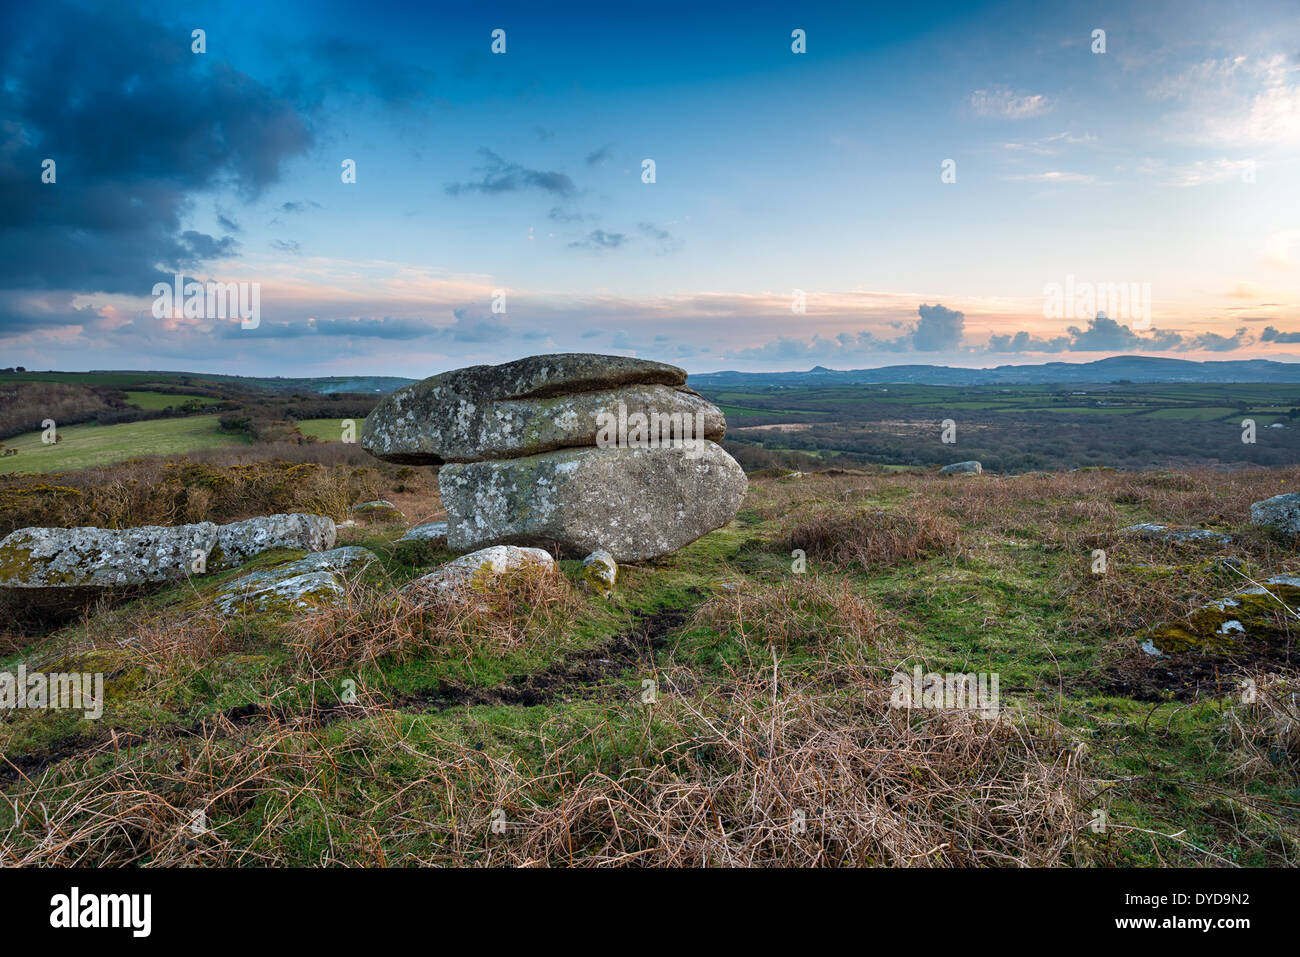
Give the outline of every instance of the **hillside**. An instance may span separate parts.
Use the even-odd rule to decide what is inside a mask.
[[[992,368],[976,369],[916,364],[854,370],[834,370],[819,366],[805,372],[748,372],[724,371],[693,374],[692,381],[697,388],[792,387],[906,383],[922,385],[968,386],[975,385],[1018,385],[1103,384],[1121,382],[1155,383],[1300,383],[1300,363],[1266,360],[1200,361],[1148,356],[1117,356],[1095,361],[1078,363],[1057,362],[1029,365],[1003,365]]]
[[[13,711],[0,721],[0,863],[108,865],[711,864],[1042,866],[1292,864],[1300,850],[1296,721],[1285,716],[1296,673],[1286,647],[1212,640],[1151,656],[1141,646],[1167,624],[1255,579],[1300,571],[1296,550],[1249,525],[1249,503],[1297,485],[1300,469],[1130,475],[1106,471],[948,479],[929,472],[834,472],[794,477],[756,475],[734,523],[657,562],[624,566],[610,599],[583,592],[581,563],[565,560],[557,577],[508,579],[482,592],[477,610],[411,604],[397,590],[452,553],[397,541],[409,524],[441,514],[426,469],[273,464],[258,466],[173,466],[97,473],[81,494],[61,495],[62,522],[143,525],[163,513],[220,520],[301,508],[344,518],[351,503],[386,496],[404,508],[406,520],[343,528],[339,542],[371,548],[381,561],[352,582],[343,605],[313,614],[270,612],[226,620],[213,613],[214,592],[249,567],[182,584],[60,624],[6,615],[1,666],[106,672],[108,702],[98,723],[60,711]],[[891,707],[891,675],[922,672],[997,674],[1002,698],[997,716]],[[1137,521],[1176,523],[1226,532],[1232,542],[1161,543],[1119,533]],[[31,495],[0,500],[9,527],[33,520]],[[1255,680],[1261,697],[1243,703],[1241,679]],[[295,554],[268,554],[250,566],[264,569]],[[1096,549],[1106,550],[1108,571],[1096,573]]]

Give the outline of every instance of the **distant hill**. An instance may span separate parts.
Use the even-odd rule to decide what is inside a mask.
[[[200,385],[207,383],[286,393],[323,394],[342,393],[388,393],[417,380],[399,377],[383,376],[278,377],[262,377],[165,371],[145,372],[114,370],[97,370],[85,372],[32,371],[0,374],[0,382],[56,382],[123,387],[138,387],[151,384]]]
[[[749,386],[823,386],[878,383],[889,384],[955,385],[1041,384],[1139,382],[1272,383],[1300,383],[1300,364],[1258,359],[1203,362],[1172,358],[1137,356],[1118,356],[1085,363],[1053,362],[1035,365],[1005,365],[987,369],[977,369],[917,364],[855,370],[833,370],[819,366],[804,372],[778,372],[756,373],[725,371],[690,375],[690,384],[696,388],[722,389]]]

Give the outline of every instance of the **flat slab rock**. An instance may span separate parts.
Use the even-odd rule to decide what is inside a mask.
[[[1230,544],[1232,540],[1229,535],[1208,529],[1182,526],[1168,526],[1152,523],[1142,523],[1121,529],[1121,534],[1150,541],[1160,541],[1180,544],[1197,543]]]
[[[656,435],[669,434],[681,438],[689,422],[690,438],[721,439],[725,433],[725,418],[718,408],[685,386],[686,372],[668,364],[617,356],[564,354],[533,357],[497,366],[477,366],[445,373],[397,390],[382,401],[368,416],[362,433],[362,446],[372,455],[395,463],[435,465],[527,456],[561,448],[596,446],[601,414],[655,417]]]
[[[21,528],[0,541],[0,587],[24,589],[111,589],[164,583],[243,563],[251,557],[274,548],[294,548],[315,551],[334,546],[335,524],[328,517],[303,514],[287,514],[262,517],[220,526],[209,522],[175,526],[149,526],[122,529],[78,528]]]
[[[254,518],[219,526],[216,548],[209,562],[210,569],[235,567],[244,563],[254,556],[276,548],[299,548],[314,552],[332,549],[336,543],[337,531],[334,521],[326,516],[302,513],[289,513]]]
[[[942,467],[938,472],[942,475],[957,475],[982,474],[982,464],[976,460],[970,460],[956,463]]]
[[[0,542],[0,586],[11,588],[116,588],[175,581],[203,571],[207,558],[218,539],[218,526],[208,522],[181,526],[147,526],[127,529],[73,528],[27,528],[16,530]]]
[[[298,611],[341,602],[346,595],[344,579],[347,574],[356,572],[378,559],[373,552],[358,546],[347,546],[317,553],[268,569],[252,573],[227,583],[213,599],[213,607],[222,614],[233,615],[256,611]]]
[[[602,548],[617,562],[633,562],[667,554],[732,521],[747,490],[747,478],[738,463],[715,443],[704,441],[698,448],[618,449],[570,449],[510,460],[446,465],[438,472],[441,497],[448,516],[450,549],[471,550],[494,544],[553,546],[562,554],[580,557]]]

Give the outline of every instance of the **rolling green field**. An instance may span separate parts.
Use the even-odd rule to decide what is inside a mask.
[[[182,395],[144,391],[126,391],[127,402],[142,409],[149,410],[159,410],[171,407],[178,408],[187,404],[210,405],[214,404],[219,400],[209,397]]]
[[[305,435],[314,437],[321,441],[341,441],[344,419],[320,418],[299,420],[297,424],[300,431]],[[358,439],[364,419],[353,419],[356,425],[356,432]]]
[[[32,432],[6,440],[5,449],[19,449],[18,455],[0,457],[0,474],[66,471],[114,463],[141,456],[183,454],[204,448],[245,444],[247,440],[220,432],[218,415],[203,415],[105,426],[91,425],[74,425],[59,430],[60,442],[49,445],[41,443],[42,433]]]

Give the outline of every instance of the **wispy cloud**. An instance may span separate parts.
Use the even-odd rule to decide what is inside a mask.
[[[448,184],[444,190],[453,197],[468,192],[478,192],[486,194],[497,194],[528,189],[536,189],[566,198],[575,194],[576,188],[571,178],[562,172],[533,169],[516,162],[508,162],[491,150],[485,147],[478,150],[482,163],[474,168],[483,174],[478,180]]]
[[[1050,98],[1042,94],[1019,93],[1006,88],[977,89],[970,96],[970,105],[977,116],[1017,120],[1041,116],[1051,111],[1054,105]]]
[[[1060,171],[1054,170],[1035,173],[1010,175],[1004,178],[1009,180],[1061,184],[1090,184],[1097,183],[1098,179],[1095,175],[1069,171]]]

